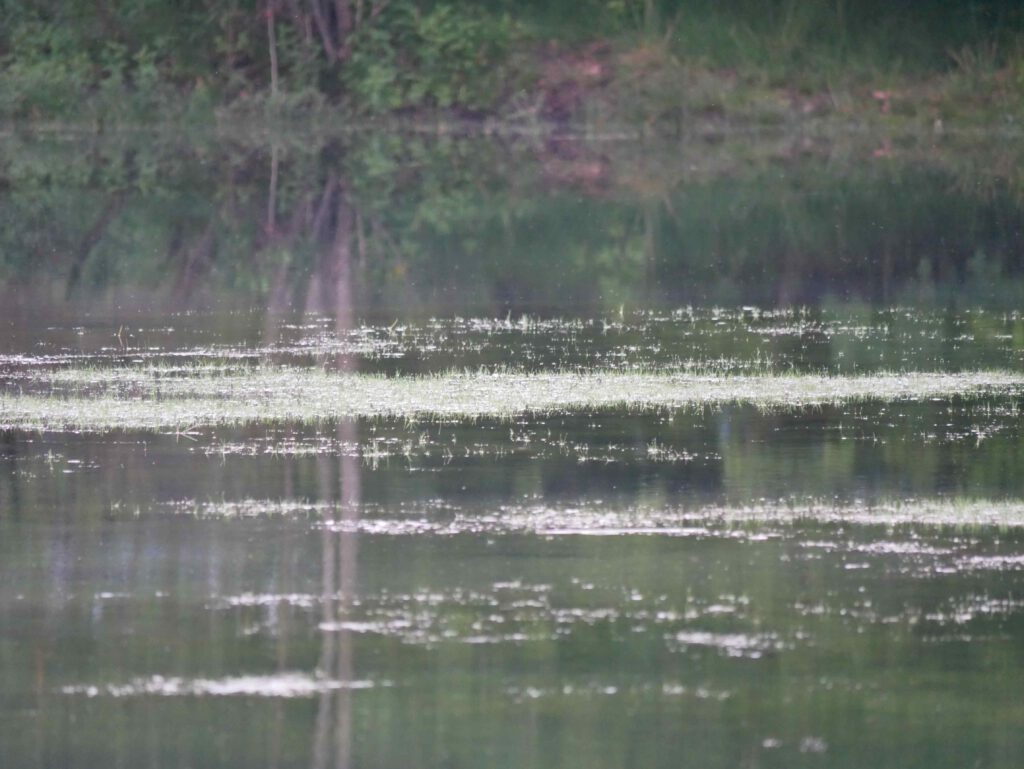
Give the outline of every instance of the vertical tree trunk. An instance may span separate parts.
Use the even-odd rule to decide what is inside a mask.
[[[324,4],[324,0],[310,0],[312,14],[314,25],[321,40],[324,51],[329,63],[333,63],[337,61],[338,57],[337,47],[334,42],[331,30],[327,20],[327,11]]]
[[[348,57],[350,46],[350,36],[354,28],[353,11],[349,0],[334,0],[337,41],[337,49],[339,54],[339,58],[343,60]]]
[[[275,17],[275,9],[273,4],[273,0],[268,0],[266,8],[267,29],[271,74],[271,92],[272,96],[276,96],[278,92],[278,83],[279,77]]]

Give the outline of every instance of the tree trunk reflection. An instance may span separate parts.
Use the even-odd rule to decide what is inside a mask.
[[[352,690],[346,685],[354,679],[353,636],[344,626],[356,593],[358,546],[355,524],[358,519],[361,496],[360,459],[353,447],[358,445],[358,424],[346,418],[338,423],[337,435],[340,454],[336,476],[340,487],[334,488],[331,459],[321,459],[319,469],[321,498],[338,500],[324,526],[322,538],[322,574],[323,638],[318,674],[327,680],[341,683],[339,688],[325,690],[320,696],[315,731],[313,758],[313,769],[347,769],[352,763]],[[349,201],[345,183],[334,182],[334,238],[322,255],[307,293],[307,307],[333,315],[337,337],[342,341],[355,323],[353,301],[354,291],[353,237],[356,227],[356,218]],[[356,370],[356,360],[342,351],[329,364],[337,370],[349,372]]]

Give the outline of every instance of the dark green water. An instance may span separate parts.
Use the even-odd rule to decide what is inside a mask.
[[[103,433],[0,432],[0,767],[929,767],[1017,768],[1024,753],[1024,448],[1017,390],[974,398],[905,399],[764,412],[742,405],[692,411],[580,411],[497,420],[374,420]],[[574,371],[702,365],[723,373],[1023,370],[1024,204],[1012,149],[904,144],[881,157],[871,136],[845,142],[782,138],[645,147],[631,144],[431,141],[385,136],[355,144],[248,146],[7,140],[0,148],[0,387],[12,395],[38,370],[226,361],[323,367],[400,376],[484,367]]]

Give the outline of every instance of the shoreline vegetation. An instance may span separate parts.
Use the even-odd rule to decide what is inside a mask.
[[[378,0],[195,1],[0,2],[0,295],[5,311],[25,318],[43,308],[69,307],[119,318],[126,308],[180,312],[212,307],[259,308],[275,319],[296,308],[332,308],[353,301],[355,315],[390,322],[396,309],[425,318],[436,312],[504,316],[559,314],[568,304],[601,314],[632,307],[733,306],[823,306],[857,301],[883,307],[987,307],[1016,312],[1024,295],[1020,222],[1024,193],[1024,9],[1017,3],[980,2],[967,9],[934,0],[912,2],[787,0],[534,1]],[[350,8],[346,53],[326,48],[313,12],[319,8],[337,36],[338,8]],[[351,279],[330,297],[342,273]]]
[[[979,129],[1017,136],[1024,124],[1024,11],[1013,1],[952,4],[931,0],[909,3],[791,0],[711,2],[707,0],[582,0],[562,2],[383,0],[224,0],[162,4],[134,0],[19,3],[3,0],[4,29],[0,31],[0,122],[8,126],[97,132],[134,125],[235,126],[252,123],[341,131],[381,126],[446,133],[575,133],[612,138],[815,125],[938,134]]]

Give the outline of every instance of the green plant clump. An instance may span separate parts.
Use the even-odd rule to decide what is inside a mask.
[[[492,106],[499,92],[500,82],[499,63],[507,47],[509,36],[509,20],[492,21],[477,14],[462,13],[452,5],[440,4],[422,12],[411,0],[390,3],[381,15],[380,22],[363,27],[355,38],[350,62],[343,71],[342,80],[359,104],[373,110],[390,110],[420,106],[484,108]]]

